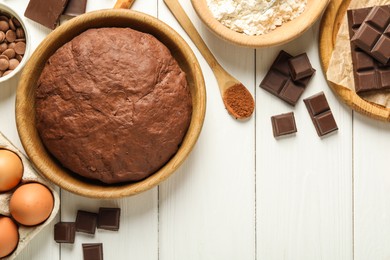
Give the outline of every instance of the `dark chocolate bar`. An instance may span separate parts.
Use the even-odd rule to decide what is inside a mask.
[[[76,231],[78,232],[82,232],[90,234],[95,234],[97,224],[97,220],[98,216],[96,213],[93,213],[85,211],[80,210],[77,212],[76,223]]]
[[[274,95],[280,98],[286,102],[294,106],[296,104],[303,93],[314,73],[314,71],[308,76],[304,78],[294,81],[292,78],[292,74],[289,66],[299,66],[300,62],[294,62],[289,65],[289,60],[294,57],[284,51],[281,51],[275,60],[270,69],[263,80],[260,84],[260,87],[264,89]],[[299,68],[294,69],[298,72],[303,70]]]
[[[65,15],[73,16],[77,16],[82,14],[86,12],[86,10],[87,0],[68,0],[68,3],[63,13]]]
[[[272,124],[274,137],[279,137],[285,135],[291,134],[297,132],[296,124],[295,121],[294,114],[295,113],[291,112],[289,113],[273,116],[271,118]]]
[[[102,243],[92,243],[88,244],[82,244],[83,252],[83,259],[86,260],[103,260],[103,247]]]
[[[117,231],[119,230],[120,216],[120,208],[100,208],[99,210],[97,227],[101,229],[111,230],[113,231]]]
[[[68,0],[30,0],[28,5],[24,14],[26,17],[47,27],[51,29],[55,28],[60,17],[63,12]]]
[[[368,54],[383,64],[387,64],[390,59],[390,6],[374,6],[359,28],[354,35],[351,40],[355,45],[363,50]]]
[[[390,64],[385,65],[373,58],[361,49],[356,46],[355,42],[351,41],[351,53],[352,57],[354,78],[355,88],[356,93],[360,94],[371,91],[386,90],[390,90]],[[372,7],[368,8],[347,10],[348,23],[350,39],[352,39],[361,26],[372,9]],[[389,4],[385,7],[389,8]]]
[[[73,222],[60,222],[54,225],[54,240],[59,243],[74,243],[75,237],[75,223]]]
[[[323,92],[321,92],[308,98],[303,100],[306,106],[313,123],[319,136],[323,136],[332,132],[338,130],[338,128],[333,115],[330,108],[325,96]]]

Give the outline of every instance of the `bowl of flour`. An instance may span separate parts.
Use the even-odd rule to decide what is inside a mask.
[[[233,43],[237,45],[256,48],[273,46],[282,44],[290,41],[301,35],[314,24],[323,12],[328,4],[330,0],[191,0],[193,6],[196,12],[203,22],[217,35],[223,39]]]

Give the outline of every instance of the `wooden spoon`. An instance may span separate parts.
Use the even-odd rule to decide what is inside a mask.
[[[189,18],[178,1],[179,0],[163,0],[183,28],[197,47],[213,71],[218,83],[222,99],[227,110],[231,115],[238,119],[243,119],[248,118],[252,115],[254,108],[254,100],[251,94],[240,81],[236,79],[223,69],[206,45]]]
[[[116,5],[115,3],[114,9],[130,9],[130,8],[133,4],[135,0],[117,0]]]

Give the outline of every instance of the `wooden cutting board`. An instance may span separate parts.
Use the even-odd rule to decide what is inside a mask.
[[[330,58],[334,48],[337,34],[343,19],[346,13],[351,0],[331,0],[328,7],[323,16],[320,27],[319,47],[320,57],[322,68],[325,74],[328,69]],[[364,100],[353,91],[347,88],[328,81],[328,83],[331,88],[338,96],[341,99],[354,110],[370,117],[385,121],[390,121],[390,109]]]

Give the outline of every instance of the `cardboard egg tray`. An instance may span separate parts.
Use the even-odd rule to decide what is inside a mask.
[[[25,155],[23,154],[0,132],[0,149],[7,149],[16,153],[21,159],[23,164],[24,170],[21,184],[32,182],[36,182],[40,183],[44,185],[51,190],[54,200],[54,206],[51,214],[47,220],[41,224],[34,226],[30,227],[21,225],[18,225],[19,237],[19,243],[16,249],[12,254],[8,256],[0,259],[3,260],[8,259],[6,260],[14,259],[33,238],[47,225],[54,219],[59,209],[60,201],[58,193],[54,190],[54,186],[39,175]],[[0,193],[0,215],[10,216],[9,209],[9,203],[12,193],[16,189],[14,189],[5,193]],[[17,187],[21,186],[19,184]]]

